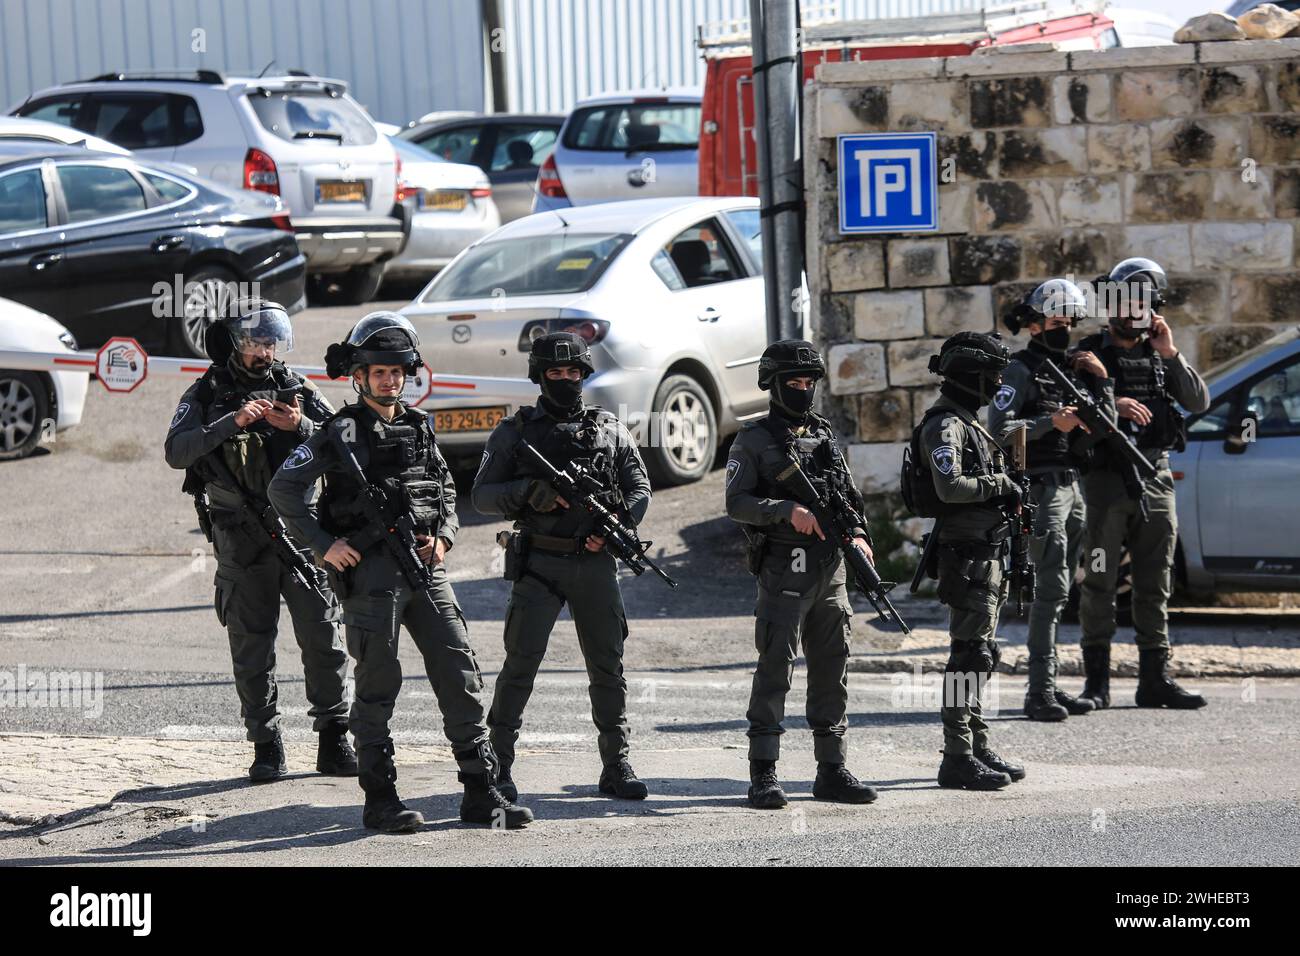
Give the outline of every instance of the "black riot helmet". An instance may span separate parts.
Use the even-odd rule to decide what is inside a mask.
[[[758,369],[758,381],[759,387],[772,393],[772,402],[781,409],[801,418],[812,408],[816,388],[797,389],[787,384],[794,378],[810,377],[818,381],[826,375],[826,368],[820,353],[812,343],[805,340],[781,340],[768,345],[760,359]]]
[[[342,377],[370,365],[401,365],[407,375],[413,375],[424,363],[418,350],[419,342],[418,333],[404,316],[392,311],[378,311],[364,316],[353,328],[344,342],[330,345],[325,358],[327,373],[334,378]]]
[[[569,414],[580,405],[583,381],[595,371],[588,342],[577,334],[567,330],[540,335],[532,341],[528,367],[530,380],[539,385],[542,396],[558,411]],[[577,381],[566,379],[550,379],[544,374],[549,368],[572,367],[581,370],[581,379]]]
[[[1026,294],[1010,313],[1003,318],[1003,323],[1014,335],[1029,324],[1042,323],[1053,317],[1064,317],[1070,319],[1071,328],[1086,316],[1087,304],[1083,291],[1073,282],[1063,278],[1053,278],[1041,284]]]
[[[1010,359],[1009,351],[997,333],[959,332],[945,341],[937,355],[930,356],[928,369],[946,379],[940,390],[969,408],[975,409],[990,402],[1001,380],[1001,373],[1008,366]]]

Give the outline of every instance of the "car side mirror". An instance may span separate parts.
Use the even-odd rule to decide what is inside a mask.
[[[1243,454],[1249,445],[1257,439],[1259,422],[1258,413],[1253,410],[1246,410],[1239,419],[1228,420],[1223,448],[1226,454]]]

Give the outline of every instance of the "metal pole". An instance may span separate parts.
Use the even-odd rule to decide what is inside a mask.
[[[797,0],[750,0],[755,106],[755,135],[757,144],[768,340],[802,337],[801,293],[804,257],[802,229],[803,178],[799,129],[799,96],[802,84],[797,35]]]
[[[487,75],[491,89],[491,101],[487,104],[494,113],[508,112],[508,95],[506,69],[506,54],[502,38],[504,34],[499,0],[481,0],[482,22],[484,37],[484,49],[487,60]]]

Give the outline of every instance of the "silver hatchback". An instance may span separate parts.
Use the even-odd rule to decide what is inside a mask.
[[[696,481],[710,469],[720,438],[735,432],[743,421],[766,413],[766,394],[757,388],[757,363],[766,343],[758,200],[747,197],[640,200],[589,206],[517,219],[469,247],[440,273],[403,312],[420,332],[423,356],[433,370],[433,392],[421,405],[433,413],[440,446],[457,457],[478,457],[492,427],[521,405],[534,403],[538,388],[526,379],[526,356],[535,335],[572,328],[590,343],[597,372],[585,384],[585,398],[619,415],[639,440],[654,478],[663,485]]]

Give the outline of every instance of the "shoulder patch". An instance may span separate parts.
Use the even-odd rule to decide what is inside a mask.
[[[175,428],[183,420],[190,410],[190,403],[186,402],[181,402],[177,408],[169,426],[169,431]]]
[[[997,391],[993,399],[994,406],[1000,411],[1005,411],[1010,405],[1014,399],[1017,391],[1015,387],[1008,384],[1002,384]]]
[[[301,467],[311,462],[314,457],[309,445],[301,444],[295,449],[285,461],[282,467],[287,470]]]
[[[739,472],[741,467],[741,463],[738,459],[730,458],[727,463],[726,470],[726,477],[725,483],[728,488],[736,476]]]
[[[957,450],[953,445],[942,445],[935,448],[931,453],[932,461],[939,472],[945,475],[951,474],[955,466]]]

